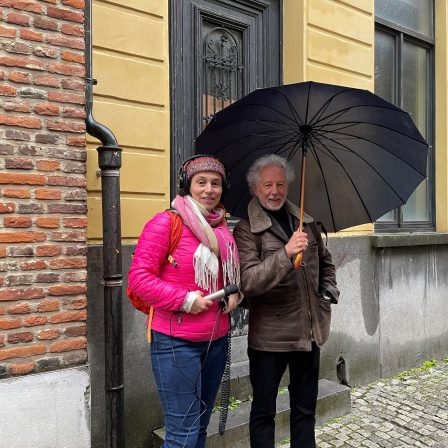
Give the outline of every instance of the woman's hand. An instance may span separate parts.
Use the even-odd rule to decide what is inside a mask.
[[[208,310],[209,307],[213,305],[213,301],[204,298],[203,296],[203,292],[198,290],[193,293],[197,296],[195,300],[194,300],[190,310],[189,313],[194,314],[198,314]]]

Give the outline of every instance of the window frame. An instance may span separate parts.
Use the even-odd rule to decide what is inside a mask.
[[[388,34],[394,37],[396,58],[394,65],[395,82],[393,103],[399,107],[402,107],[403,101],[403,64],[401,52],[402,48],[404,42],[409,42],[424,48],[428,50],[427,67],[427,76],[428,82],[426,87],[427,102],[426,124],[427,134],[425,138],[430,146],[428,154],[427,175],[428,180],[427,203],[429,219],[424,221],[403,221],[403,206],[394,210],[394,221],[375,221],[375,233],[411,232],[416,231],[435,231],[435,159],[434,155],[435,123],[435,39],[420,34],[381,18],[375,16],[375,32],[380,31]]]

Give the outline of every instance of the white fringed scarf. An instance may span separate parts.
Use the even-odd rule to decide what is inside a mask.
[[[225,210],[220,203],[216,208],[209,212],[200,204],[194,200],[191,196],[176,196],[172,203],[172,205],[179,213],[184,222],[201,242],[194,254],[195,282],[200,287],[212,293],[218,290],[219,265],[219,261],[221,261],[224,285],[233,284],[240,285],[239,257],[234,239],[230,231],[224,218]]]

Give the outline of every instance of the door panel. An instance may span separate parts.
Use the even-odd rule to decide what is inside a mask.
[[[281,67],[280,16],[281,0],[239,0],[170,0],[170,31],[171,106],[171,192],[173,197],[177,190],[177,173],[182,160],[193,154],[194,140],[212,117],[214,113],[257,88],[279,85],[281,81]]]

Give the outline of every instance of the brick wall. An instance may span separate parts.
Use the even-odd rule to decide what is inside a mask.
[[[86,184],[84,50],[84,0],[0,0],[0,301],[0,378],[61,368],[86,362],[86,212]]]

